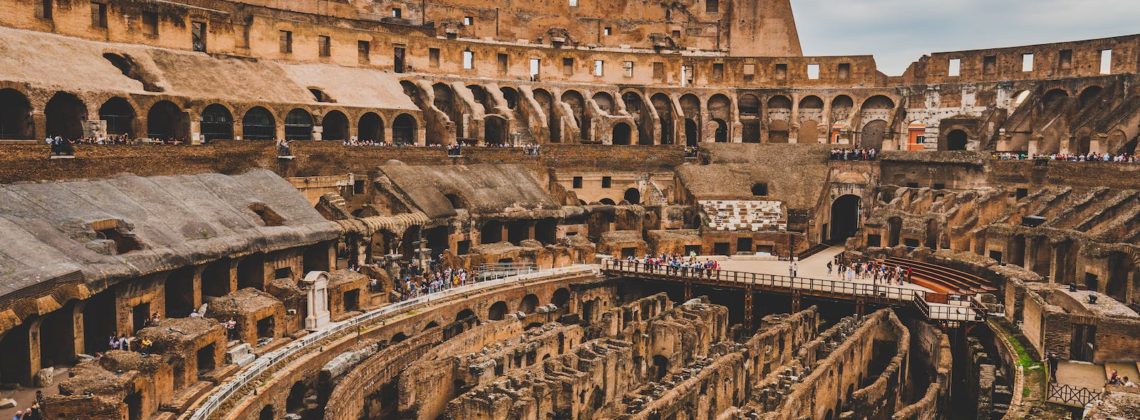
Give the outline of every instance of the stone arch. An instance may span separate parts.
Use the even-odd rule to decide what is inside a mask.
[[[348,139],[349,127],[349,121],[346,115],[342,112],[338,110],[332,110],[325,113],[321,121],[322,135],[322,140],[338,140],[342,141]]]
[[[954,129],[947,133],[946,138],[946,145],[945,150],[956,151],[962,151],[967,150],[968,138],[968,134],[963,129]]]
[[[586,111],[586,103],[584,97],[578,92],[574,90],[566,90],[561,96],[561,101],[570,107],[572,116],[579,129],[580,137],[581,141],[591,141],[590,134],[590,130],[591,120]]]
[[[489,95],[487,91],[482,85],[473,84],[466,87],[470,91],[475,102],[482,106],[485,114],[493,113],[495,109],[493,98]]]
[[[612,144],[617,145],[629,145],[631,142],[632,130],[628,123],[620,122],[613,125],[612,136]]]
[[[455,95],[451,87],[444,83],[437,83],[432,85],[433,95],[433,105],[447,116],[454,125],[454,131],[456,135],[456,139],[466,139],[467,135],[464,124],[463,115],[460,110],[456,105],[456,100]]]
[[[526,314],[530,314],[535,312],[540,303],[537,295],[533,294],[526,294],[520,302],[518,310]]]
[[[513,110],[517,108],[519,98],[519,94],[517,90],[511,87],[504,86],[500,88],[502,94],[508,108]]]
[[[1079,108],[1084,109],[1092,104],[1092,103],[1104,90],[1101,86],[1095,85],[1091,85],[1082,90],[1078,97]]]
[[[82,138],[84,133],[83,122],[87,117],[87,108],[83,101],[73,94],[66,92],[57,92],[48,102],[45,107],[46,127],[47,136],[60,136],[66,139],[75,139]]]
[[[570,290],[564,287],[556,290],[553,293],[550,300],[560,311],[564,311],[568,309],[570,301],[571,295]]]
[[[250,109],[244,114],[242,122],[243,138],[247,140],[271,140],[276,138],[276,120],[273,114],[267,109],[263,107],[257,106]]]
[[[487,319],[494,321],[503,320],[509,310],[506,302],[502,301],[497,301],[489,307]]]
[[[493,144],[500,145],[509,143],[508,134],[509,134],[508,123],[504,117],[496,114],[490,114],[485,116],[484,121],[484,141],[489,144]]]
[[[817,109],[822,111],[824,105],[822,99],[817,96],[813,95],[807,95],[800,100],[800,106],[801,111],[805,109],[813,110]]]
[[[184,121],[184,114],[181,108],[172,102],[164,100],[153,104],[148,112],[147,121],[147,137],[155,139],[186,139],[189,130]]]
[[[892,110],[895,106],[894,101],[885,95],[874,95],[864,101],[861,106],[861,110],[865,111],[870,110]]]
[[[533,97],[546,117],[549,131],[549,141],[553,143],[557,143],[561,142],[561,132],[562,126],[554,107],[554,97],[547,91],[543,89],[535,89],[533,92]]]
[[[854,106],[853,99],[847,95],[838,95],[831,100],[831,120],[834,121],[846,120],[850,117],[850,113]]]
[[[792,101],[787,96],[781,95],[774,95],[767,102],[767,115],[769,120],[789,120],[792,106]]]
[[[407,335],[403,332],[397,332],[389,339],[388,344],[391,345],[397,344],[407,339]]]
[[[653,120],[649,111],[645,105],[640,94],[632,91],[626,91],[621,96],[626,112],[630,114],[638,128],[638,139],[637,143],[640,145],[653,145],[653,140],[652,136]],[[661,125],[665,125],[664,120]]]
[[[790,126],[787,120],[774,120],[769,123],[769,134],[768,143],[789,143],[789,136]]]
[[[473,318],[478,323],[478,318],[474,311],[470,309],[464,309],[456,314],[455,321],[458,322],[465,321]]]
[[[686,145],[695,147],[699,144],[701,136],[701,105],[700,100],[695,94],[684,94],[679,101],[681,110],[685,119],[685,135]]]
[[[660,144],[674,144],[675,140],[674,134],[675,126],[675,119],[672,100],[665,93],[658,93],[652,96],[650,100],[660,119]]]
[[[829,242],[839,244],[843,243],[846,239],[855,235],[859,228],[859,222],[861,211],[861,200],[857,195],[847,194],[839,197],[834,200],[831,206],[830,212],[829,233]]]
[[[729,129],[726,121],[722,119],[718,118],[713,118],[712,121],[715,125],[714,138],[715,143],[725,143],[729,142]]]
[[[26,95],[14,89],[0,89],[0,139],[32,139],[35,135],[31,104]]]
[[[129,138],[134,137],[134,127],[136,115],[134,108],[126,99],[119,97],[112,97],[105,102],[100,108],[99,113],[100,120],[106,121],[108,134],[117,135],[125,135]]]
[[[229,109],[220,104],[212,104],[203,109],[200,116],[200,129],[203,140],[208,142],[214,140],[233,140],[233,116]]]
[[[384,130],[385,126],[384,122],[380,115],[374,112],[365,112],[358,121],[357,139],[364,141],[371,141],[382,142],[385,138]]]
[[[305,410],[305,399],[307,391],[307,387],[303,381],[296,381],[291,388],[286,399],[286,412],[293,414],[299,414]]]
[[[592,99],[599,108],[600,109],[607,114],[615,114],[616,110],[616,105],[613,97],[609,92],[601,91],[592,95]]]
[[[392,130],[393,131],[392,138],[393,144],[398,145],[411,145],[416,144],[418,122],[415,118],[408,114],[399,114],[394,120]]]
[[[669,369],[669,359],[662,355],[654,355],[652,358],[652,376],[654,381],[662,381],[666,375],[667,376]]]
[[[624,201],[629,204],[636,205],[641,203],[641,195],[640,191],[636,188],[628,188],[624,193],[623,197]]]
[[[738,99],[738,117],[741,122],[741,134],[742,142],[747,143],[759,143],[761,140],[761,131],[760,114],[761,106],[759,97],[753,94],[743,94]]]
[[[609,206],[616,205],[616,204],[613,199],[607,198],[603,198],[599,200],[599,203],[603,205],[611,205]]]
[[[1043,96],[1042,103],[1046,108],[1050,108],[1064,102],[1069,96],[1068,92],[1060,88],[1055,88],[1046,92]]]
[[[883,141],[888,137],[888,124],[885,120],[877,119],[866,123],[862,129],[859,146],[862,148],[873,149],[881,149]]]
[[[285,138],[288,140],[312,140],[313,117],[311,113],[303,109],[297,108],[292,110],[286,115],[285,122]]]
[[[798,142],[803,143],[809,142],[814,143],[818,142],[819,134],[819,123],[814,120],[806,120],[801,122],[798,131]]]
[[[274,420],[275,418],[274,407],[271,405],[266,405],[260,410],[258,418],[260,420]]]

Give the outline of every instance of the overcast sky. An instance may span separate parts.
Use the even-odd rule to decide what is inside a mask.
[[[909,64],[927,53],[1013,46],[1108,37],[1140,33],[1140,0],[791,0],[803,49],[804,55],[846,55],[871,54],[875,56],[879,70],[889,75],[901,75]]]

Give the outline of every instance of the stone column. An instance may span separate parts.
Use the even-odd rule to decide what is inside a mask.
[[[31,111],[31,116],[33,123],[33,137],[39,144],[43,144],[43,140],[47,137],[46,116],[43,110],[41,109]]]
[[[800,125],[799,116],[799,98],[792,95],[791,114],[788,123],[788,131],[789,129],[788,140],[789,145],[798,143],[798,137],[799,135],[798,130]]]
[[[192,109],[187,109],[182,113],[186,116],[188,124],[188,140],[190,144],[197,145],[204,144],[206,139],[202,136],[201,127],[201,115]]]
[[[322,328],[328,324],[330,320],[330,314],[328,308],[328,294],[327,289],[328,273],[321,271],[315,271],[307,274],[304,278],[303,282],[308,290],[307,299],[307,311],[308,315],[305,320],[305,328],[309,330],[316,330]]]
[[[38,317],[33,321],[29,322],[28,331],[28,371],[29,377],[27,379],[28,383],[32,383],[36,374],[42,368],[40,356],[41,334],[41,325],[44,318]]]
[[[74,352],[77,355],[86,353],[85,342],[85,323],[83,311],[87,302],[79,299],[73,306],[72,313]]]

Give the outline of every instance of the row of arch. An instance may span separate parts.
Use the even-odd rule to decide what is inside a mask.
[[[191,123],[181,107],[168,100],[157,101],[147,110],[145,126],[137,126],[136,108],[129,100],[122,97],[112,97],[98,106],[98,119],[106,122],[106,133],[110,135],[125,135],[130,138],[140,137],[159,138],[189,138]],[[86,103],[76,95],[66,92],[56,92],[42,110],[45,118],[44,135],[72,139],[84,137],[85,131],[84,124],[90,116]],[[13,88],[0,89],[0,139],[33,139],[36,134],[33,107],[27,96]],[[235,119],[231,109],[217,102],[201,108],[198,124],[203,140],[235,139]],[[247,140],[270,140],[278,137],[278,117],[266,107],[254,106],[244,112],[241,118],[241,137]],[[295,107],[287,113],[282,123],[287,140],[312,140],[316,120],[310,111]],[[320,122],[325,140],[343,140],[349,138],[350,122],[346,114],[338,109],[325,112]],[[359,140],[385,141],[385,120],[377,112],[365,112],[355,121]],[[393,119],[392,139],[395,144],[415,144],[419,124],[414,116],[402,112]]]

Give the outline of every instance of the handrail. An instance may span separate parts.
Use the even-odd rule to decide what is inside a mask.
[[[679,268],[662,265],[646,264],[640,261],[632,261],[609,259],[603,262],[603,269],[626,273],[673,276],[701,281],[708,281],[818,292],[847,295],[853,299],[862,298],[870,298],[891,301],[901,304],[912,302],[928,319],[958,321],[976,321],[974,311],[967,306],[944,304],[932,304],[927,301],[928,291],[896,286],[849,282],[849,281],[786,276],[760,273],[722,270],[709,270],[697,268]],[[961,295],[949,295],[951,301],[965,301]]]
[[[1098,401],[1103,397],[1104,389],[1099,390],[1074,386],[1066,384],[1050,383],[1048,389],[1047,401],[1068,405],[1074,405],[1085,406],[1091,403]]]
[[[576,265],[567,267],[544,270],[537,272],[475,283],[448,289],[392,304],[331,325],[324,329],[300,338],[283,347],[263,355],[252,362],[231,380],[214,391],[206,401],[190,416],[190,420],[206,420],[239,390],[247,385],[259,374],[274,366],[291,361],[293,356],[326,340],[347,332],[355,331],[357,326],[384,317],[409,310],[413,307],[441,299],[478,290],[491,288],[512,282],[563,274],[579,271],[589,267],[589,265]]]

